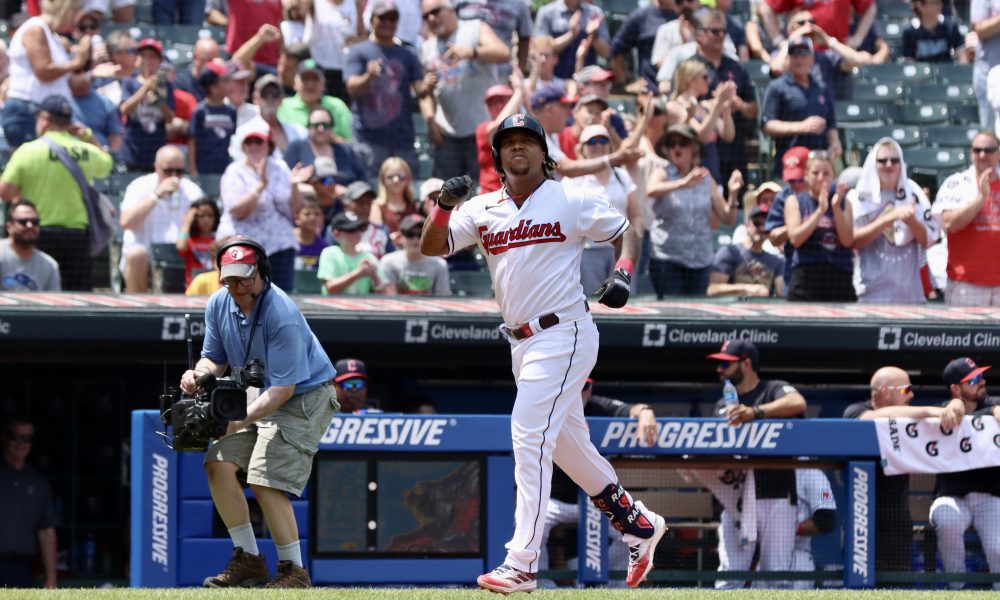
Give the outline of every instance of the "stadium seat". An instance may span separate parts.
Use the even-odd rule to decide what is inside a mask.
[[[320,294],[324,283],[317,277],[317,270],[313,269],[296,269],[294,277],[294,293],[302,295],[311,295]]]
[[[890,44],[901,41],[906,23],[899,20],[886,20],[880,19],[878,24],[884,39]]]
[[[947,104],[941,103],[927,103],[918,105],[907,104],[901,106],[891,107],[890,113],[894,123],[925,126],[944,124],[948,123],[951,113]]]
[[[423,179],[427,179],[432,177],[433,171],[433,157],[429,154],[424,153],[418,156],[419,167],[419,171],[416,178]]]
[[[968,166],[967,150],[963,148],[913,148],[905,150],[905,159],[909,168],[918,169],[926,171],[948,171],[953,172]]]
[[[200,175],[190,177],[202,190],[206,195],[212,198],[218,199],[220,194],[221,175],[215,174],[202,174]]]
[[[871,101],[883,103],[892,103],[902,101],[905,97],[904,88],[901,82],[890,82],[888,83],[855,83],[853,87],[853,100],[858,101]]]
[[[969,64],[948,63],[943,62],[933,64],[934,80],[941,83],[971,84],[973,77],[973,66]]]
[[[978,104],[960,104],[950,108],[950,116],[951,124],[956,125],[979,125],[979,119]]]
[[[849,101],[847,102],[838,102],[835,106],[835,110],[838,127],[843,128],[869,127],[875,125],[882,125],[883,122],[878,109],[878,104],[874,102],[870,102]]]
[[[896,0],[891,0],[887,2],[880,2],[878,7],[879,15],[889,18],[907,19],[915,17],[910,3]]]
[[[461,296],[470,296],[491,297],[494,295],[489,271],[452,271],[449,273],[451,290],[454,295]]]
[[[976,125],[941,125],[943,126],[928,127],[924,129],[924,142],[935,147],[967,147],[979,129]]]
[[[756,87],[765,87],[771,82],[770,69],[769,64],[761,60],[748,60],[745,64],[746,71]]]
[[[859,153],[859,162],[863,161],[868,152],[877,141],[885,137],[889,137],[895,140],[900,146],[905,148],[915,146],[923,142],[920,128],[912,126],[893,125],[848,129],[845,134],[848,147]]]
[[[963,84],[953,83],[925,83],[906,86],[906,98],[908,102],[920,104],[931,102],[945,102],[953,107],[959,104],[976,104],[975,94],[971,82]]]
[[[152,244],[151,266],[153,275],[151,285],[153,291],[159,293],[182,293],[186,290],[185,273],[185,261],[177,252],[175,244],[169,243],[165,244]]]
[[[618,112],[633,115],[638,115],[636,96],[613,96],[610,100],[610,107]]]
[[[875,65],[865,65],[859,68],[857,72],[858,79],[873,83],[905,82],[910,83],[933,80],[933,72],[931,66],[926,63],[886,63]]]

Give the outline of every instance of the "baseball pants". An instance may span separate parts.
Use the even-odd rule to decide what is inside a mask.
[[[949,573],[964,573],[966,569],[965,533],[970,526],[975,527],[981,543],[991,573],[1000,573],[1000,498],[989,494],[972,492],[963,497],[942,496],[935,499],[930,510],[929,519],[936,531],[940,555],[945,571]],[[993,583],[993,590],[1000,590],[1000,583]],[[953,587],[964,587],[960,582]]]
[[[512,340],[512,369],[518,388],[511,419],[511,428],[515,465],[516,498],[514,535],[506,545],[508,552],[505,563],[521,571],[532,573],[537,572],[551,487],[553,460],[590,496],[596,495],[618,480],[613,468],[598,452],[591,441],[584,415],[581,394],[585,382],[596,362],[600,335],[591,317],[587,315],[576,320],[563,322],[522,341]]]
[[[786,498],[778,499],[757,499],[758,538],[757,543],[761,549],[757,569],[762,572],[791,570],[792,554],[794,548],[797,512],[796,507]],[[720,561],[719,572],[748,570],[754,551],[754,546],[750,544],[740,547],[740,533],[734,519],[728,517],[724,510],[719,529],[719,551]],[[789,587],[788,581],[762,581],[755,581],[753,587],[783,589]],[[743,581],[717,581],[715,585],[716,589],[738,589],[743,587]]]

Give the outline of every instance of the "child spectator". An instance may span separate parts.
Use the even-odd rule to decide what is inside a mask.
[[[188,152],[189,171],[191,175],[223,173],[231,160],[228,152],[231,138],[236,129],[236,109],[225,103],[230,84],[230,75],[225,66],[217,62],[209,62],[204,67],[199,77],[199,83],[207,94],[194,110],[189,123]]]
[[[222,287],[217,266],[214,259],[221,245],[229,241],[231,237],[224,238],[215,240],[210,247],[210,251],[212,259],[211,264],[212,270],[201,273],[195,276],[191,281],[186,289],[185,294],[189,296],[204,295],[210,295]]]
[[[395,294],[395,286],[386,282],[385,276],[378,267],[378,261],[371,253],[360,251],[357,247],[363,233],[367,228],[368,222],[351,213],[342,212],[334,218],[331,224],[335,238],[339,245],[325,248],[320,255],[317,276],[323,283],[322,294],[344,294],[361,295],[376,292]]]
[[[320,235],[323,225],[323,212],[318,202],[314,199],[304,199],[296,214],[294,231],[299,247],[296,255],[295,266],[296,270],[316,270],[321,252],[326,248],[327,244],[322,235]]]
[[[385,256],[381,259],[379,266],[385,274],[387,281],[394,285],[398,293],[409,295],[427,295],[446,296],[451,294],[449,273],[446,261],[440,257],[424,256],[420,250],[420,239],[425,219],[418,214],[406,216],[401,222],[400,231],[403,237],[403,248]]]
[[[965,40],[956,23],[953,19],[942,16],[943,0],[913,0],[912,7],[920,23],[915,22],[903,32],[903,56],[909,60],[927,62],[951,62],[956,60],[963,64],[968,62],[968,54],[964,52]]]
[[[221,217],[220,209],[214,200],[204,197],[191,203],[183,218],[181,229],[177,241],[177,253],[185,259],[185,281],[189,286],[192,282],[194,270],[214,269],[215,253],[213,249],[215,245],[216,233]]]

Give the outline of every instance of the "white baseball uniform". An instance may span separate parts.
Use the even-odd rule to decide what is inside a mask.
[[[836,510],[836,505],[829,480],[823,472],[817,469],[795,469],[798,500],[797,524],[799,524],[811,518],[817,510],[825,509]],[[815,566],[812,551],[812,536],[796,536],[790,571],[815,571]],[[814,581],[793,581],[793,589],[811,589],[816,587]]]
[[[567,190],[557,183],[547,179],[518,207],[504,189],[472,198],[454,210],[449,222],[448,247],[453,252],[476,243],[487,258],[501,314],[506,328],[530,330],[533,335],[519,341],[511,338],[512,370],[518,387],[511,420],[517,491],[514,535],[507,545],[507,565],[528,573],[537,572],[550,492],[553,460],[591,497],[618,481],[613,468],[592,445],[579,395],[597,359],[599,334],[586,305],[580,278],[580,266],[585,239],[601,242],[616,240],[629,226],[628,220],[603,197],[584,190]],[[544,330],[539,318],[552,314],[558,315],[558,323]]]

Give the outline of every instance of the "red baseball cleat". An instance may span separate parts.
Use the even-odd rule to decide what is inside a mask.
[[[637,501],[636,506],[640,507],[642,514],[653,524],[654,532],[651,537],[629,547],[629,562],[626,583],[629,587],[636,587],[645,580],[648,574],[652,569],[654,564],[653,557],[657,545],[667,529],[664,519],[646,508],[642,503]]]
[[[496,593],[505,594],[520,592],[531,593],[537,589],[537,576],[532,573],[527,573],[504,564],[489,573],[483,574],[477,578],[477,583],[480,587]]]

